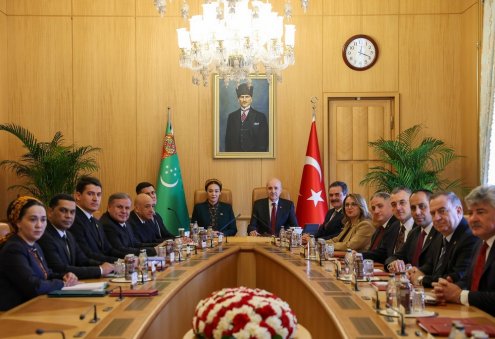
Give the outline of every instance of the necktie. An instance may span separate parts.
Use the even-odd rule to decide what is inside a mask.
[[[397,239],[394,248],[394,253],[398,252],[402,247],[404,243],[405,237],[405,226],[402,224],[401,223]]]
[[[419,265],[419,259],[423,246],[424,240],[427,234],[426,233],[424,230],[422,230],[418,238],[414,254],[412,259],[411,262],[412,265],[418,267]]]
[[[242,123],[246,120],[247,116],[247,114],[248,110],[241,110],[242,114],[241,115],[241,121]]]
[[[434,273],[438,273],[439,275],[442,271],[442,268],[444,265],[446,251],[447,251],[449,243],[446,239],[445,236],[442,240],[442,246],[441,251],[434,269]]]
[[[473,271],[471,283],[471,291],[478,291],[479,284],[483,271],[484,266],[486,261],[486,254],[488,247],[487,243],[484,241],[477,258]]]
[[[31,248],[30,251],[42,272],[44,276],[44,280],[48,278],[48,274],[46,269],[44,265],[43,264],[42,260],[38,253],[36,248]]]
[[[98,223],[96,221],[94,217],[92,217],[91,216],[90,221],[93,225],[95,227],[95,231],[97,235],[98,243],[98,244],[101,249],[102,245],[102,242],[101,235],[100,235]]]
[[[334,210],[334,211],[326,224],[323,225],[323,226],[325,229],[328,228],[329,225],[332,220],[336,215],[337,214],[337,210]]]
[[[162,238],[162,236],[159,223],[157,222],[156,218],[153,218],[153,221],[158,231],[159,238]]]
[[[271,217],[270,222],[271,220],[271,230],[273,235],[276,235],[276,214],[277,210],[276,203],[272,203]]]
[[[64,240],[66,252],[69,259],[70,262],[71,260],[71,256],[70,249],[68,241],[67,236],[65,233],[62,237],[63,241]]]
[[[381,226],[380,226],[378,230],[378,232],[373,242],[370,247],[370,250],[376,250],[379,246],[383,237],[385,232],[385,228]]]

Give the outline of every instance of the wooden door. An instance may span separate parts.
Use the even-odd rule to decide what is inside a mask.
[[[329,98],[328,106],[329,110],[328,123],[329,138],[327,148],[329,152],[326,166],[329,170],[329,183],[337,180],[346,182],[349,187],[349,192],[360,193],[367,199],[374,193],[375,187],[361,186],[360,182],[371,167],[376,166],[380,164],[375,153],[368,145],[369,141],[374,141],[380,138],[389,139],[394,137],[397,129],[395,111],[395,97],[366,98],[357,98]]]

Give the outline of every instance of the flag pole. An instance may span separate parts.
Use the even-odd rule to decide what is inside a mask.
[[[316,121],[316,107],[318,100],[319,99],[315,96],[313,97],[312,97],[310,101],[312,105],[312,121]]]

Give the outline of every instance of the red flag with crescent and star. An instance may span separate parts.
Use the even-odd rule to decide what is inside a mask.
[[[315,117],[313,116],[303,171],[300,187],[296,212],[298,223],[303,227],[307,224],[322,224],[328,209],[325,186],[324,173],[321,161],[319,149],[318,140],[315,121]]]

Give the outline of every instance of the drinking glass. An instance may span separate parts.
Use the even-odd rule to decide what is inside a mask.
[[[423,313],[425,309],[425,295],[424,288],[421,286],[413,286],[411,295],[412,301],[412,312],[415,313]]]
[[[374,268],[374,263],[372,259],[366,259],[363,261],[363,265],[364,277],[369,281],[371,281],[372,276],[373,278]]]

